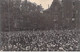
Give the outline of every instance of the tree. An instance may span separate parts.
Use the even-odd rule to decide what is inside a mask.
[[[25,30],[26,28],[29,29],[27,28],[31,29],[36,28],[37,25],[38,27],[38,22],[40,19],[38,18],[42,18],[37,15],[40,15],[40,11],[43,10],[41,6],[34,4],[36,3],[32,3],[30,2],[25,0],[22,4],[21,10],[23,18],[23,26]],[[39,20],[38,21],[38,19],[39,19]]]

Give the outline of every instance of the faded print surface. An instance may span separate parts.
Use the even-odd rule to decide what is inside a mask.
[[[80,49],[80,40],[79,42],[80,38],[80,1],[78,0],[42,0],[44,1],[40,0],[0,0],[0,51],[79,51]]]

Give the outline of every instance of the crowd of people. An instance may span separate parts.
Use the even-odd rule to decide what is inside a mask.
[[[0,35],[0,50],[3,51],[75,51],[79,50],[79,33],[78,33],[75,31],[69,30],[61,31],[53,30],[55,31],[51,30],[50,30],[48,31],[25,31],[11,32],[1,32]]]

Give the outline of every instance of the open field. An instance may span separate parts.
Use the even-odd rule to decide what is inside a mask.
[[[71,30],[66,30],[62,31],[64,30],[58,30],[60,31],[54,30],[55,31],[51,30],[47,30],[49,31],[19,31],[15,32],[17,31],[13,32],[1,32],[0,35],[0,47],[1,45],[0,50],[18,51],[27,51],[25,50],[30,51],[59,51],[57,50],[63,51],[64,50],[69,51],[73,50],[74,51],[79,50],[80,47],[79,46],[80,42],[79,41],[80,37],[79,39],[79,33],[80,35],[79,31]]]

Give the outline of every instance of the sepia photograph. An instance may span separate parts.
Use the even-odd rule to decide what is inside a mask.
[[[80,51],[80,0],[0,0],[0,52],[5,51]]]

